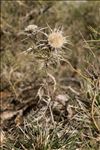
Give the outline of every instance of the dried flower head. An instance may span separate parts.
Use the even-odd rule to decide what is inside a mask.
[[[25,28],[25,32],[35,32],[37,30],[38,26],[36,25],[29,25]]]
[[[44,49],[49,47],[47,46],[49,46],[54,49],[56,50],[59,49],[66,48],[65,45],[67,42],[69,44],[68,40],[66,38],[63,34],[63,28],[57,28],[51,29],[51,28],[48,24],[48,29],[51,31],[47,34],[46,32],[40,31],[41,33],[45,35],[47,39],[45,40],[41,40],[43,43],[39,45],[38,46],[38,47],[42,46],[43,48]],[[48,45],[45,44],[46,42],[47,44]]]
[[[62,31],[56,30],[55,28],[55,30],[51,32],[48,36],[48,44],[53,48],[58,49],[63,47],[66,42],[66,40],[64,36],[63,35]]]

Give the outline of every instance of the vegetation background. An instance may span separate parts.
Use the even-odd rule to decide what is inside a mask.
[[[1,65],[1,73],[0,77],[1,81],[0,89],[1,101],[0,105],[1,107],[0,113],[1,119],[1,132],[0,130],[1,138],[1,150],[100,150],[100,1],[43,1],[21,0],[1,0],[1,27],[0,31],[1,35],[1,46],[0,51]],[[58,66],[56,59],[58,59],[53,57],[49,58],[49,50],[42,50],[42,47],[36,49],[34,48],[35,42],[34,36],[25,32],[25,29],[30,25],[36,25],[41,28],[47,27],[47,23],[53,30],[56,27],[63,26],[64,30],[64,35],[68,37],[72,45],[66,45],[66,49],[62,50],[61,56],[63,56],[64,60],[59,60],[60,64]],[[26,51],[32,47],[32,51],[28,52]],[[44,64],[48,65],[46,68]],[[45,28],[44,32],[47,32]],[[41,36],[37,38],[41,38]]]

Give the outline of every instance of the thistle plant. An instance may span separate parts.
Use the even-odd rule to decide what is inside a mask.
[[[99,45],[100,38],[99,27],[100,21],[99,12],[99,2],[76,2],[56,1],[52,2],[42,1],[35,2],[31,1],[9,1],[1,0],[2,9],[1,13],[2,23],[1,27],[2,43],[1,51],[0,55],[2,56],[1,69],[1,73],[0,77],[1,81],[1,89],[0,94],[2,100],[0,104],[1,108],[0,113],[1,129],[0,134],[1,138],[0,149],[3,150],[74,150],[100,150],[100,58],[100,43]]]

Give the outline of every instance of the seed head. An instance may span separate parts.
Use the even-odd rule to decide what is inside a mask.
[[[65,38],[62,33],[61,31],[56,32],[58,31],[54,31],[48,35],[48,43],[51,47],[56,48],[62,48],[65,42]]]
[[[25,28],[25,32],[35,32],[37,30],[38,26],[36,25],[29,25]]]
[[[42,49],[46,49],[51,47],[51,48],[55,49],[55,51],[56,53],[59,48],[59,50],[63,48],[65,49],[66,48],[65,44],[67,43],[68,45],[68,40],[66,38],[63,34],[63,32],[62,28],[58,28],[57,30],[57,28],[51,29],[52,28],[48,25],[47,29],[48,27],[50,31],[51,32],[47,33],[42,30],[39,30],[39,32],[43,34],[45,37],[46,35],[46,39],[41,40],[40,39],[41,43],[39,43],[37,47],[42,47]],[[44,29],[46,29],[45,27]]]

